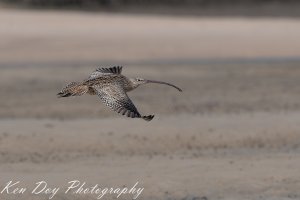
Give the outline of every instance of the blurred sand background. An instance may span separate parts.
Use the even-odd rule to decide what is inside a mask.
[[[19,10],[1,7],[0,12],[0,167],[0,187],[10,180],[21,180],[30,187],[39,180],[46,180],[52,185],[63,185],[68,180],[78,179],[93,184],[97,183],[107,186],[133,185],[137,180],[145,189],[140,199],[196,200],[215,199],[300,199],[300,175],[300,102],[300,22],[298,18],[237,18],[143,15],[43,10]],[[140,77],[171,82],[181,87],[185,92],[179,93],[172,88],[158,85],[147,85],[143,86],[128,94],[141,113],[156,115],[152,122],[124,118],[109,110],[94,96],[58,99],[55,94],[68,82],[85,79],[97,66],[124,65],[123,74],[130,77]],[[48,199],[48,196],[32,196],[28,194],[19,196],[1,195],[4,199]],[[95,197],[65,195],[60,193],[53,199],[95,199]],[[115,199],[114,195],[105,199]]]

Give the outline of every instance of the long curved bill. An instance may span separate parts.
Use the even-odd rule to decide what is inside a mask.
[[[147,83],[153,83],[164,84],[175,88],[181,92],[183,92],[181,91],[183,90],[178,87],[172,84],[165,82],[161,81],[147,80]]]

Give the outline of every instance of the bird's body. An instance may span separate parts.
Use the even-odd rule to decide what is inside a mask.
[[[128,78],[120,74],[111,74],[107,75],[103,75],[99,77],[89,79],[84,81],[82,85],[86,85],[90,88],[94,88],[96,86],[99,88],[103,88],[112,86],[113,85],[118,85],[122,86],[125,92],[128,92],[134,89],[134,87],[131,82]]]
[[[141,118],[145,120],[149,121],[153,119],[154,115],[141,116],[126,93],[136,88],[140,85],[148,83],[156,83],[165,84],[174,87],[180,91],[182,91],[181,89],[169,83],[164,82],[147,80],[139,78],[132,79],[122,75],[122,67],[113,67],[111,68],[99,68],[90,75],[89,78],[81,82],[72,82],[63,88],[61,92],[57,93],[59,97],[79,96],[87,93],[91,95],[98,95],[102,101],[102,102],[115,111],[122,114],[132,118]]]

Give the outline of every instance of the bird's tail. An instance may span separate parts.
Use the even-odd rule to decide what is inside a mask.
[[[81,83],[76,82],[72,82],[70,83],[63,88],[57,95],[59,96],[57,97],[63,97],[76,96],[80,96],[84,94],[88,91],[88,86],[84,85]]]
[[[142,120],[143,119],[147,121],[151,121],[154,117],[154,115],[150,115],[146,116],[142,116]]]

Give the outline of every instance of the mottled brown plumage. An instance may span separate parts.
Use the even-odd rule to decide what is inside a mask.
[[[116,66],[109,68],[99,68],[90,75],[89,78],[81,82],[71,82],[61,90],[58,94],[59,97],[80,96],[86,93],[93,95],[98,95],[104,104],[109,107],[113,110],[119,113],[128,117],[135,118],[141,118],[147,121],[153,120],[154,115],[142,116],[138,111],[126,93],[136,88],[140,85],[148,83],[156,83],[165,84],[173,87],[180,91],[183,91],[176,86],[169,83],[158,81],[147,80],[139,78],[127,78],[121,74],[122,70],[122,66]]]

